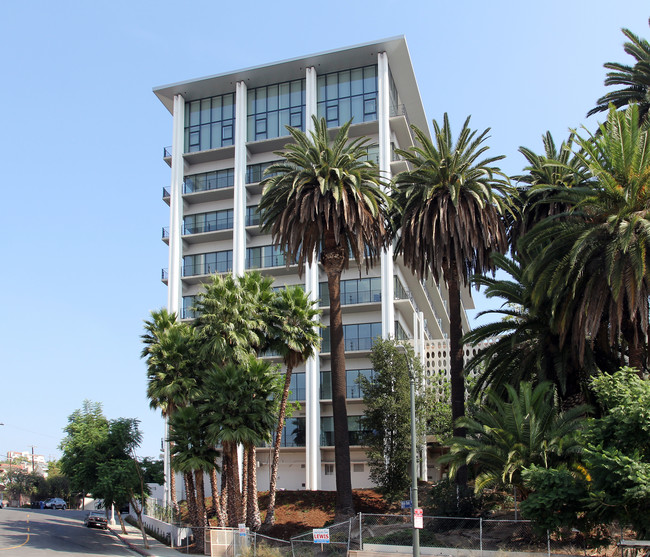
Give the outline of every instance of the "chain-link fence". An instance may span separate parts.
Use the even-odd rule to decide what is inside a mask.
[[[313,531],[297,536],[291,538],[292,555],[295,557],[337,556],[338,557],[347,555],[350,549],[350,540],[354,519],[329,526],[329,543],[314,543]]]
[[[420,546],[424,548],[446,548],[469,551],[517,552],[536,553],[551,555],[584,555],[586,546],[579,533],[571,532],[561,535],[550,535],[546,532],[538,532],[530,521],[522,520],[502,520],[475,518],[443,517],[425,516],[423,520],[423,528],[419,530]],[[359,546],[364,550],[380,549],[376,546],[411,546],[413,542],[413,529],[411,515],[384,515],[360,514],[357,520],[359,524]]]
[[[257,533],[253,533],[251,537],[251,557],[292,557],[292,545],[290,541],[283,540],[267,536]]]

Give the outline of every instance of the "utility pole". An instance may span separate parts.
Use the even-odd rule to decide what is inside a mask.
[[[32,459],[32,473],[36,472],[35,471],[35,465],[34,454],[34,450],[35,446],[32,445],[31,447]]]

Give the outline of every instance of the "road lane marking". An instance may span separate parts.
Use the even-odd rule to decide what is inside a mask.
[[[10,550],[14,549],[19,548],[25,545],[29,542],[30,538],[29,516],[29,514],[27,514],[27,515],[27,537],[25,541],[21,544],[15,546],[3,548],[0,548],[0,551]]]

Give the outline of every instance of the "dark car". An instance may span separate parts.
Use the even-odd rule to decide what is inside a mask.
[[[104,513],[95,511],[90,511],[87,515],[84,520],[84,525],[88,527],[97,527],[105,529],[108,529],[108,522],[106,517]]]

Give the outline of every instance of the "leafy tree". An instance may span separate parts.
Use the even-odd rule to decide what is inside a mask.
[[[489,147],[485,144],[489,128],[478,134],[469,127],[469,117],[465,122],[455,142],[446,113],[442,127],[434,120],[434,137],[432,142],[424,131],[412,127],[420,146],[397,151],[413,168],[401,173],[394,179],[395,218],[401,234],[398,239],[397,252],[403,255],[405,264],[420,277],[426,277],[431,273],[438,282],[441,274],[448,288],[450,328],[449,332],[452,415],[455,423],[465,414],[465,387],[463,371],[461,288],[468,286],[470,276],[495,270],[489,255],[493,252],[505,252],[507,248],[507,236],[502,216],[507,209],[509,189],[499,168],[492,164],[505,157],[501,156],[482,158]],[[461,484],[466,482],[466,474],[462,470],[457,479]],[[464,435],[463,429],[456,424],[455,435],[460,437]]]
[[[161,485],[164,483],[164,464],[162,459],[154,459],[149,457],[145,457],[140,460],[140,466],[142,470],[144,481],[146,483],[155,483]]]
[[[18,468],[11,468],[6,473],[4,482],[7,493],[13,498],[23,501],[24,498],[30,499],[32,495],[36,494],[40,484],[43,479],[39,474]]]
[[[623,524],[632,524],[639,539],[646,539],[650,532],[650,516],[647,511],[650,505],[650,382],[639,377],[635,369],[625,367],[613,374],[604,374],[593,379],[592,386],[604,413],[602,417],[591,420],[584,434],[584,462],[589,475],[589,509],[602,523],[617,520]]]
[[[320,315],[320,311],[301,287],[295,286],[279,290],[274,299],[270,332],[271,339],[270,348],[282,356],[286,367],[283,392],[280,402],[277,427],[274,441],[269,492],[269,502],[265,519],[265,525],[270,526],[274,525],[274,516],[277,479],[281,439],[284,426],[292,373],[293,369],[314,354],[315,349],[320,343],[320,336],[316,329],[315,319]]]
[[[426,414],[424,410],[424,397],[420,387],[422,383],[422,370],[415,358],[411,347],[402,345],[394,340],[377,340],[373,346],[370,358],[375,372],[371,381],[364,377],[359,378],[363,392],[366,407],[362,421],[362,429],[366,432],[363,439],[370,468],[370,479],[381,487],[388,500],[393,501],[401,498],[410,485],[411,442],[410,397],[410,377],[413,372],[419,392],[416,399],[418,439],[423,435],[426,422]]]
[[[623,86],[619,89],[609,92],[597,100],[597,106],[590,110],[586,116],[608,111],[611,103],[617,108],[627,107],[632,104],[639,104],[638,118],[643,119],[650,109],[650,43],[624,28],[622,32],[630,40],[624,43],[624,51],[633,58],[635,62],[633,66],[610,62],[604,64],[605,68],[610,70],[605,80],[605,86]]]
[[[337,519],[354,515],[346,401],[346,377],[342,314],[340,300],[340,283],[342,272],[349,267],[350,257],[359,264],[363,259],[368,267],[374,265],[382,250],[390,245],[391,235],[387,224],[388,200],[382,189],[382,184],[377,167],[367,159],[367,138],[349,141],[350,122],[342,126],[331,143],[326,120],[313,117],[314,132],[307,133],[288,127],[293,141],[285,146],[285,151],[276,153],[286,159],[269,167],[262,183],[264,188],[260,206],[262,230],[272,234],[274,242],[284,250],[288,263],[297,261],[300,276],[306,263],[312,264],[318,254],[327,277],[330,305],[330,328],[336,486],[337,493],[336,510]]]
[[[83,496],[91,492],[98,480],[98,463],[105,459],[101,447],[106,440],[109,430],[109,422],[103,413],[101,404],[85,400],[81,409],[75,410],[68,418],[68,424],[64,429],[66,436],[61,443],[60,447],[63,453],[60,462],[62,472],[70,478],[71,488]]]
[[[558,412],[554,402],[554,388],[549,382],[541,383],[533,388],[529,382],[521,382],[517,391],[512,385],[506,385],[508,400],[503,400],[493,389],[487,392],[485,405],[471,418],[464,417],[459,423],[467,430],[468,438],[452,438],[450,452],[442,457],[441,462],[450,462],[450,473],[452,477],[462,465],[475,466],[478,472],[475,482],[475,491],[494,485],[515,486],[522,494],[527,495],[527,488],[522,478],[522,472],[525,468],[536,465],[548,468],[576,457],[581,450],[574,434],[583,426],[587,405],[578,406],[564,412]]]

